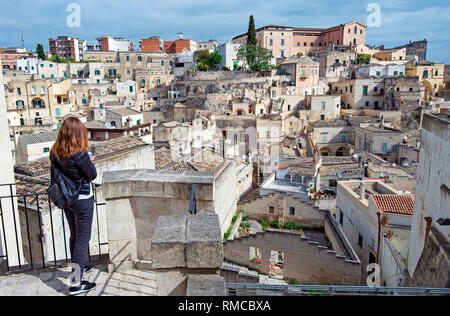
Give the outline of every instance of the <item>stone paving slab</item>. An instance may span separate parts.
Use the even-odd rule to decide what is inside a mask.
[[[2,276],[0,276],[0,296],[66,296],[69,294],[68,289],[70,268],[65,268],[52,271],[32,272]],[[156,275],[154,272],[133,270],[109,273],[97,268],[86,276],[86,280],[97,283],[97,288],[93,291],[80,296],[156,296]]]

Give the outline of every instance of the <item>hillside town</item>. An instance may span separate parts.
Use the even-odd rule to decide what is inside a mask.
[[[50,153],[65,118],[76,117],[86,126],[96,157],[96,209],[88,257],[107,266],[97,274],[106,284],[96,290],[96,295],[146,294],[151,295],[248,295],[242,284],[252,284],[262,296],[265,289],[307,285],[393,288],[442,289],[450,287],[450,65],[428,59],[427,39],[405,38],[399,47],[367,46],[366,25],[358,21],[344,21],[337,26],[323,24],[323,28],[273,25],[256,26],[252,15],[247,33],[230,35],[224,44],[212,39],[189,39],[181,32],[168,39],[145,33],[137,44],[128,39],[99,34],[95,40],[53,35],[33,51],[22,48],[0,48],[0,103],[2,156],[0,250],[0,295],[53,295],[65,292],[61,286],[43,290],[40,269],[52,266],[61,268],[71,261],[67,249],[68,228],[62,213],[47,197],[51,166]],[[6,284],[21,284],[20,273],[25,267],[39,276],[23,289]],[[122,275],[117,284],[108,284],[111,275]],[[147,282],[137,285],[123,275],[134,277]],[[211,288],[204,290],[205,279]]]

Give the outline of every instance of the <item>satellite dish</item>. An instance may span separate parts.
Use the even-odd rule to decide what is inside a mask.
[[[387,173],[385,172],[381,172],[380,175],[381,178],[385,178],[387,175]]]
[[[248,158],[248,156],[247,155],[243,155],[242,158],[243,160],[247,160]]]
[[[356,152],[353,156],[353,157],[356,161],[359,157],[359,156]]]
[[[297,148],[298,150],[298,146],[294,146],[295,151]]]
[[[395,163],[392,164],[393,167],[397,167],[397,164]]]
[[[345,178],[344,177],[344,173],[343,172],[339,172],[337,175],[339,179]]]

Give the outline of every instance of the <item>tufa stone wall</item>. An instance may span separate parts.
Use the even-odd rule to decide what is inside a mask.
[[[406,277],[403,281],[403,286],[410,287],[422,287],[445,288],[450,288],[450,245],[438,231],[433,226],[423,249],[423,251],[416,268],[412,279],[407,272],[405,275]]]
[[[283,193],[273,193],[266,195],[253,198],[249,201],[242,203],[238,203],[238,209],[243,210],[245,214],[257,219],[264,219],[270,222],[277,221],[281,224],[288,222],[293,222],[309,226],[322,227],[324,223],[324,213],[316,207],[289,194]],[[290,215],[290,208],[292,207],[296,210],[294,215]],[[274,212],[270,214],[270,207],[274,207]]]

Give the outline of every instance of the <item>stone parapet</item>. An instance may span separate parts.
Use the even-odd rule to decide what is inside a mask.
[[[152,240],[151,246],[153,266],[157,273],[157,287],[159,296],[176,295],[208,296],[215,295],[225,295],[224,279],[219,276],[219,270],[223,263],[223,247],[219,219],[217,215],[211,214],[199,214],[197,215],[171,216],[163,216],[159,217]]]

